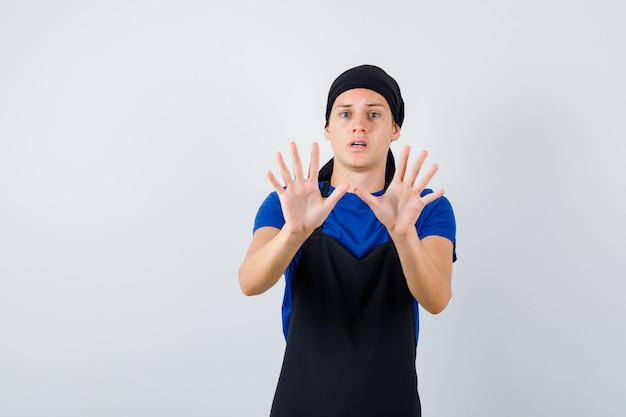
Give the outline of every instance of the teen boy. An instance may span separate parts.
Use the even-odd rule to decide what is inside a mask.
[[[269,171],[268,178],[275,191],[264,201],[257,214],[252,241],[239,272],[240,286],[246,295],[261,294],[273,286],[284,273],[286,281],[283,309],[283,329],[287,342],[283,364],[272,407],[272,417],[368,416],[413,417],[421,415],[415,366],[416,348],[419,325],[417,304],[433,314],[441,312],[451,299],[452,264],[455,259],[455,221],[451,206],[441,190],[434,192],[426,187],[437,171],[435,164],[422,177],[417,178],[428,153],[422,151],[409,168],[409,146],[403,147],[396,171],[389,145],[399,138],[404,116],[404,104],[397,82],[380,68],[368,64],[347,70],[336,79],[330,88],[326,112],[325,138],[330,141],[334,156],[319,172],[319,151],[317,143],[312,145],[310,164],[306,175],[295,143],[290,144],[292,173],[288,168],[282,155],[278,152],[276,157],[283,184]]]

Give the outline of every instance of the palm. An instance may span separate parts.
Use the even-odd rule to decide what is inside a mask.
[[[285,183],[284,187],[279,183],[272,173],[268,171],[268,178],[279,196],[285,222],[285,227],[296,233],[304,233],[309,234],[323,223],[336,203],[347,190],[347,184],[337,188],[328,198],[323,198],[320,193],[317,178],[317,173],[319,166],[319,149],[317,143],[313,143],[311,154],[311,160],[307,177],[305,179],[301,160],[296,145],[292,142],[290,146],[293,168],[293,176],[289,170],[281,154],[277,153],[276,157],[281,175]]]
[[[384,195],[380,198],[379,203],[374,210],[376,217],[389,229],[394,230],[398,229],[402,230],[406,230],[414,226],[425,204],[419,199],[419,194],[414,191],[413,187],[405,187],[404,184],[390,184]]]
[[[285,187],[284,192],[279,193],[280,200],[284,218],[286,224],[295,229],[312,230],[318,227],[328,215],[331,210],[323,203],[325,202],[320,193],[317,183],[313,184],[306,180],[294,180]],[[315,185],[315,187],[310,186]]]
[[[425,205],[443,195],[443,190],[428,194],[422,197],[421,193],[426,187],[438,169],[437,165],[433,165],[424,177],[418,180],[417,178],[427,154],[424,150],[411,168],[407,171],[407,163],[410,149],[407,145],[403,150],[399,160],[398,170],[389,186],[383,195],[379,197],[375,197],[363,190],[355,190],[356,194],[369,205],[380,222],[384,224],[388,231],[404,233],[415,230],[415,224]]]

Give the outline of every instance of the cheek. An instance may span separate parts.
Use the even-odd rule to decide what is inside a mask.
[[[329,123],[329,124],[324,130],[324,135],[326,139],[331,140],[335,137],[340,137],[340,134],[341,136],[343,129],[344,131],[342,124],[337,122],[338,121],[336,121]]]

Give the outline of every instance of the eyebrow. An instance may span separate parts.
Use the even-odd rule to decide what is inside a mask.
[[[365,105],[368,107],[385,107],[385,105],[381,103],[370,103]],[[340,108],[346,108],[353,107],[353,104],[338,104],[333,107]]]

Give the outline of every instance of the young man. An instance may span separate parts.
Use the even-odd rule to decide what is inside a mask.
[[[415,417],[421,415],[415,366],[417,338],[419,327],[417,303],[433,314],[441,312],[450,301],[452,264],[455,259],[455,221],[451,206],[441,190],[434,192],[426,187],[438,168],[434,164],[422,178],[417,178],[427,154],[424,150],[408,169],[409,147],[405,146],[400,155],[396,172],[389,144],[399,138],[404,116],[404,104],[397,82],[379,67],[365,65],[350,69],[339,76],[331,86],[327,102],[325,136],[333,148],[334,157],[319,172],[319,148],[313,143],[310,164],[306,176],[295,144],[290,144],[293,174],[279,152],[276,157],[284,187],[270,171],[268,178],[275,191],[264,201],[256,217],[252,241],[239,272],[240,286],[246,295],[261,294],[273,286],[284,273],[286,281],[283,308],[283,329],[287,342],[283,364],[271,412],[272,417],[369,416]]]

